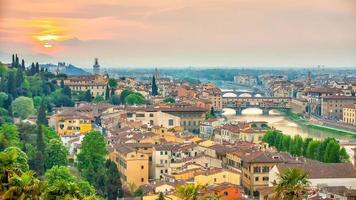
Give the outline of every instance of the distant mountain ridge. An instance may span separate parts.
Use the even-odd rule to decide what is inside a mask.
[[[66,65],[65,63],[59,62],[57,65],[53,64],[40,64],[40,67],[46,68],[50,71],[54,73],[58,72],[57,71],[58,68],[61,74],[62,73],[69,75],[88,75],[92,74],[88,72],[79,67],[75,66],[71,64]]]

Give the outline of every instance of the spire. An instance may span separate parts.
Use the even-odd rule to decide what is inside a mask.
[[[95,58],[95,62],[93,66],[93,71],[94,75],[96,75],[100,74],[100,66],[98,62],[98,58]]]

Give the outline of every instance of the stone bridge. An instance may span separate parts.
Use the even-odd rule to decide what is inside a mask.
[[[268,115],[270,110],[275,109],[290,109],[290,107],[291,97],[223,97],[222,104],[223,104],[223,108],[228,108],[235,109],[237,115],[241,115],[242,111],[247,108],[259,108],[263,111],[263,115]]]
[[[224,95],[230,93],[234,94],[238,97],[242,94],[249,94],[253,97],[257,94],[261,94],[261,93],[255,90],[253,91],[246,91],[234,90],[231,90],[227,91],[223,91],[222,93],[223,97]]]

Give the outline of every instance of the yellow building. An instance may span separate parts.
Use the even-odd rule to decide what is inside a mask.
[[[240,173],[238,173],[238,172],[226,169],[213,169],[211,170],[205,171],[200,174],[196,175],[194,178],[194,183],[197,185],[209,186],[210,185],[225,183],[230,183],[236,185],[240,185]]]
[[[239,155],[241,163],[236,164],[241,166],[242,172],[242,184],[246,192],[250,195],[259,196],[258,190],[262,188],[267,187],[269,182],[269,172],[274,165],[281,163],[294,162],[294,158],[287,153],[278,153],[262,151],[257,151],[253,152],[243,153]]]
[[[111,152],[109,156],[111,160],[115,161],[118,167],[118,171],[119,171],[122,183],[127,184],[133,184],[136,186],[140,186],[148,183],[149,175],[149,156],[145,152],[137,151],[137,149],[132,147],[128,145],[123,145],[115,147],[113,152]]]
[[[352,104],[352,105],[345,106],[343,109],[343,123],[352,125],[356,125],[356,104]]]
[[[58,134],[62,135],[83,134],[87,133],[93,130],[92,121],[92,117],[85,115],[79,113],[73,110],[67,110],[60,113],[55,114],[51,116],[49,122],[49,126],[54,127]]]

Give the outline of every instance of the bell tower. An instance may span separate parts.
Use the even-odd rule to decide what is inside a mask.
[[[95,58],[95,62],[93,66],[93,71],[94,75],[99,75],[100,73],[100,65],[98,63],[98,58]]]

